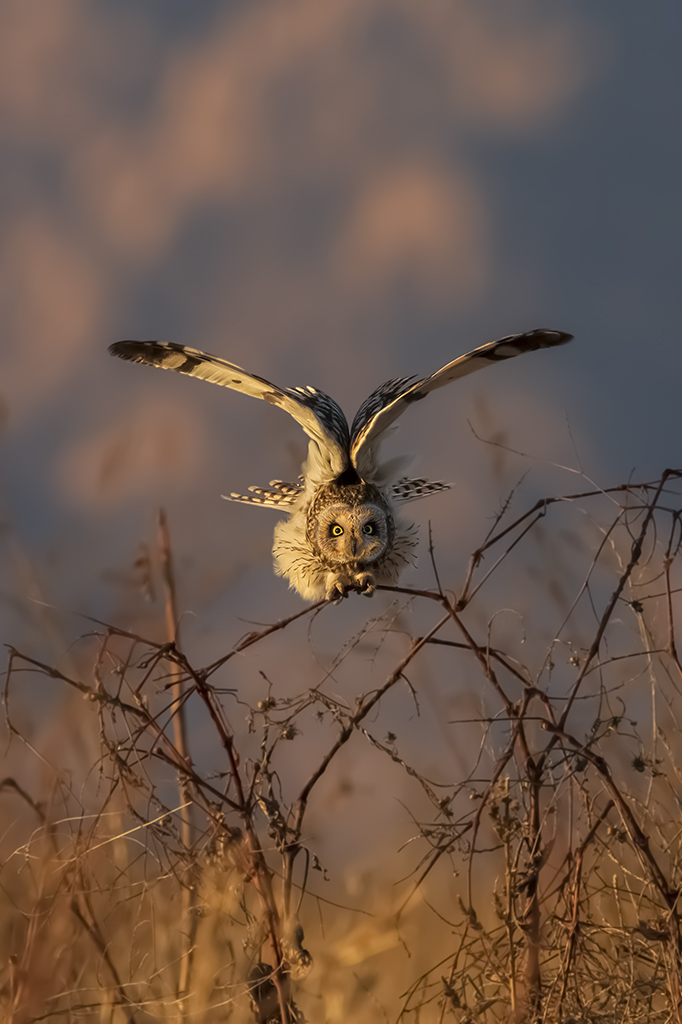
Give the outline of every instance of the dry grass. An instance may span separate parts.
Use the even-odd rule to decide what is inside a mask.
[[[433,590],[394,589],[395,602],[310,668],[314,639],[342,610],[317,605],[245,636],[208,665],[188,656],[179,642],[172,556],[165,523],[158,538],[166,640],[103,624],[73,648],[68,666],[43,663],[29,651],[10,649],[4,692],[11,772],[2,782],[0,929],[3,1016],[10,1021],[374,1021],[682,1022],[682,952],[679,914],[682,781],[681,666],[676,641],[680,585],[680,473],[668,470],[656,481],[547,499],[516,517],[509,503],[474,556],[455,595],[435,584]],[[245,663],[256,676],[261,650],[264,664],[286,666],[286,682],[261,678],[260,693],[241,685]],[[53,695],[50,711],[25,699],[43,685]]]

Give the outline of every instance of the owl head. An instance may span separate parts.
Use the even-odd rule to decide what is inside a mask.
[[[373,563],[384,555],[392,543],[394,531],[393,519],[387,506],[377,489],[365,484],[348,486],[331,485],[318,494],[308,513],[307,534],[312,547],[328,566]]]

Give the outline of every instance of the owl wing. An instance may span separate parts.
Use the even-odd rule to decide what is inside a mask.
[[[222,497],[228,500],[262,507],[291,509],[296,505],[304,491],[304,483],[302,479],[296,484],[275,480],[271,481],[268,489],[252,486],[248,488],[250,493],[246,495],[233,492]]]
[[[571,340],[572,335],[558,331],[540,329],[529,332],[508,336],[480,347],[459,357],[429,376],[418,380],[411,378],[395,378],[378,387],[361,406],[352,423],[350,449],[351,461],[360,474],[374,467],[376,445],[387,428],[414,402],[424,398],[431,392],[459,378],[497,362],[536,350],[564,344]]]
[[[425,497],[450,489],[452,485],[439,481],[430,481],[424,478],[402,478],[390,486],[389,490],[394,500],[398,503],[405,503]]]
[[[151,341],[124,340],[113,344],[108,348],[112,354],[126,360],[166,368],[224,386],[247,395],[264,400],[283,409],[298,422],[309,437],[314,440],[329,463],[334,474],[339,474],[349,467],[349,429],[344,413],[332,398],[312,387],[282,389],[263,378],[249,373],[236,365],[212,355],[179,344]]]

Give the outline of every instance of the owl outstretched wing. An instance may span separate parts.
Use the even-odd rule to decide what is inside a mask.
[[[539,329],[529,332],[508,336],[480,347],[459,357],[429,376],[418,380],[413,377],[393,379],[378,387],[362,405],[355,417],[351,429],[350,460],[361,476],[373,468],[375,463],[376,446],[385,430],[414,402],[424,398],[432,391],[444,386],[459,378],[497,362],[529,352],[564,344],[572,339],[572,335],[558,331]]]
[[[166,368],[223,386],[280,407],[299,423],[307,435],[317,443],[323,456],[329,461],[331,474],[341,474],[349,465],[349,429],[344,413],[335,401],[321,391],[311,387],[283,389],[260,377],[249,373],[238,366],[215,356],[178,344],[155,341],[123,340],[109,346],[110,353],[126,360]]]

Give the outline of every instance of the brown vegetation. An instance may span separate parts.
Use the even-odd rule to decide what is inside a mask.
[[[314,679],[307,656],[324,621],[344,622],[343,609],[318,604],[227,644],[223,656],[204,664],[180,644],[171,548],[163,519],[157,547],[167,639],[148,639],[133,628],[99,624],[73,648],[69,664],[46,664],[27,651],[10,648],[4,693],[13,774],[1,782],[0,999],[4,1019],[111,1021],[373,1021],[682,1022],[682,937],[680,928],[682,761],[679,720],[682,671],[676,639],[681,579],[680,472],[668,470],[657,480],[541,500],[519,516],[506,504],[453,594],[438,577],[436,548],[431,550],[433,589],[396,588],[361,608],[377,615],[332,655],[319,655]],[[257,656],[286,639],[287,684],[258,673]],[[63,693],[62,704],[27,707],[21,689],[41,683]],[[233,667],[248,654],[261,691],[233,685]],[[389,857],[379,835],[386,822],[397,822],[405,845]],[[401,779],[401,801],[381,795],[387,777]],[[360,766],[367,790],[353,781],[352,758]],[[454,760],[466,767],[453,778]]]

